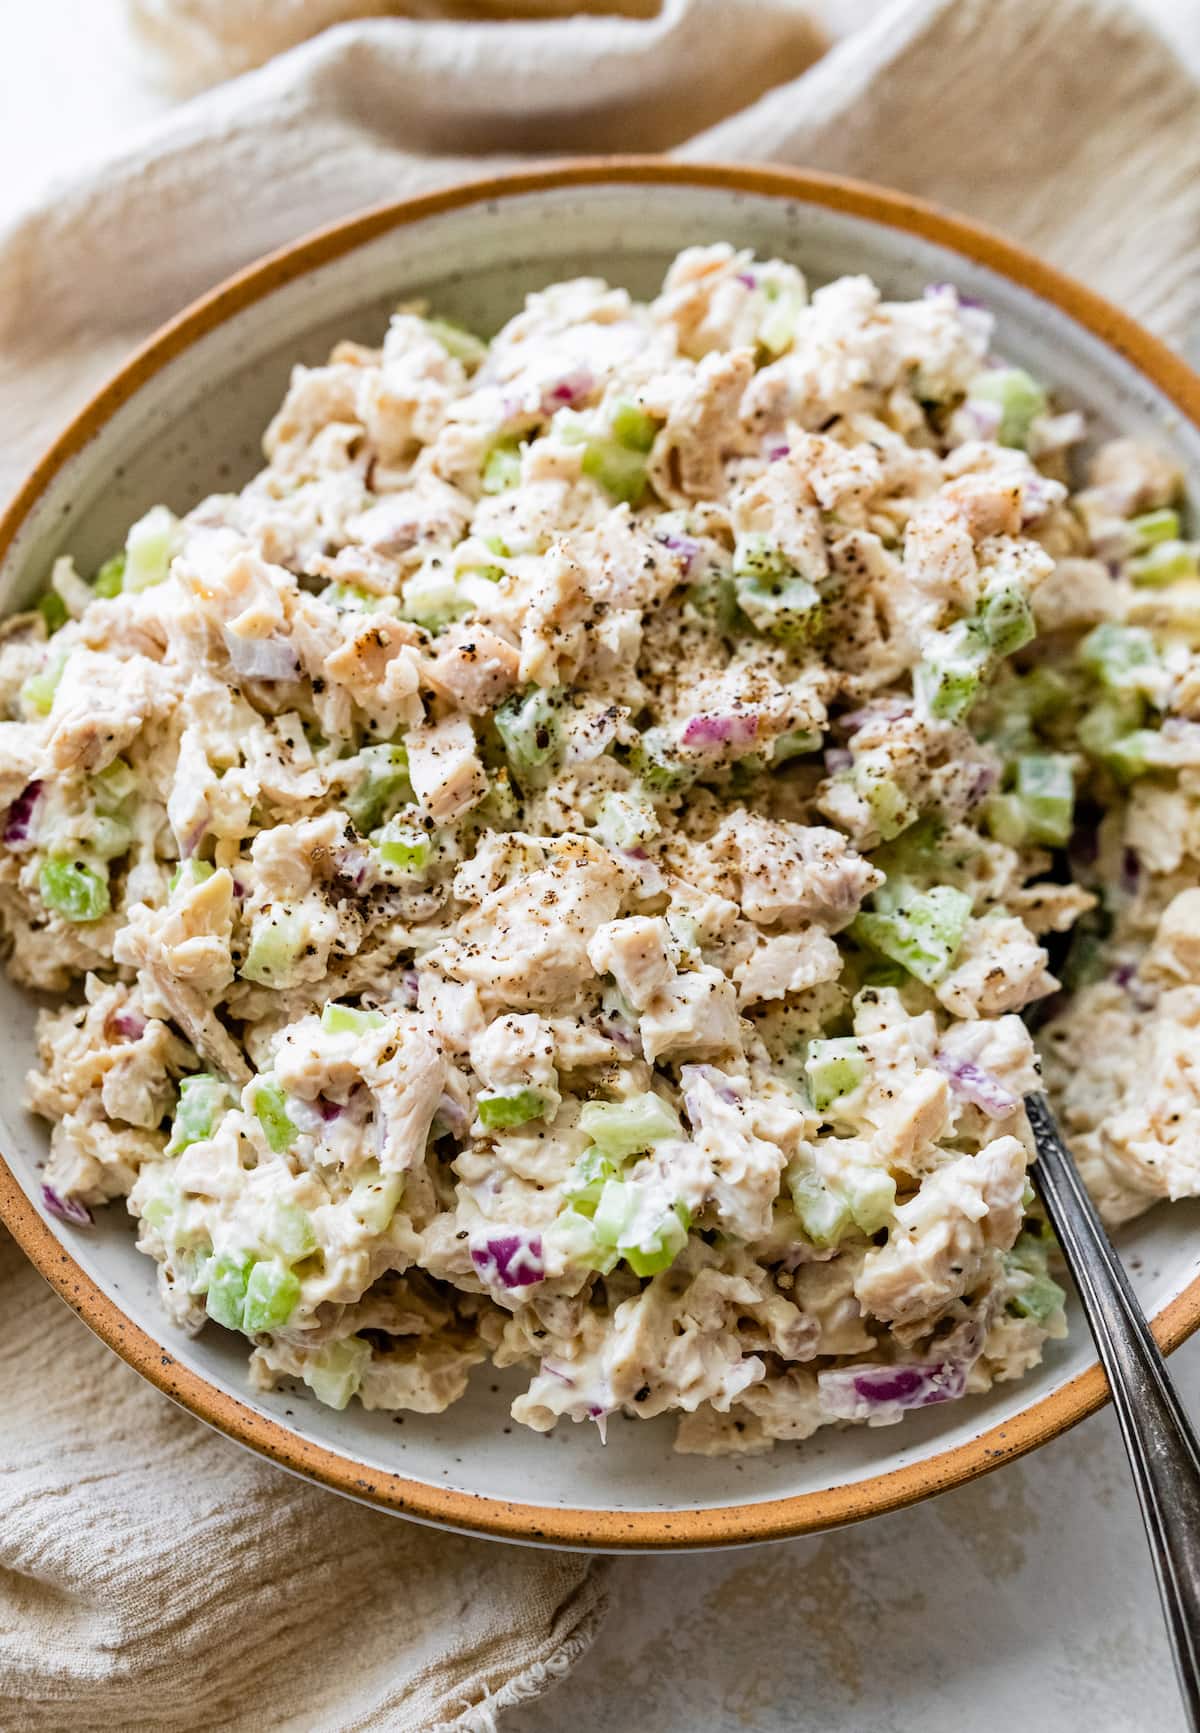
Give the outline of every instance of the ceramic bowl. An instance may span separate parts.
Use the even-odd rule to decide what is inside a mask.
[[[721,238],[796,262],[814,284],[846,272],[868,272],[893,296],[913,297],[930,281],[950,280],[995,310],[1000,348],[1089,412],[1098,430],[1151,434],[1175,449],[1200,484],[1200,383],[1163,347],[1099,298],[991,234],[895,194],[831,179],[774,171],[610,159],[476,183],[368,213],[285,249],[222,286],[162,330],[89,404],[39,465],[0,524],[3,611],[30,600],[58,552],[73,550],[87,571],[122,539],[125,526],[159,498],[182,511],[210,491],[236,488],[258,467],[258,440],[297,360],[317,362],[340,336],[378,341],[393,303],[417,295],[481,333],[495,330],[536,286],[590,272],[650,296],[677,249]],[[45,1131],[20,1110],[21,1080],[34,1050],[31,1000],[3,981],[0,1011],[9,1034],[0,1057],[0,1216],[47,1279],[114,1350],[197,1416],[285,1467],[388,1511],[464,1531],[545,1545],[606,1549],[664,1549],[745,1543],[827,1528],[899,1506],[969,1479],[1057,1435],[1102,1402],[1105,1388],[1082,1317],[1029,1378],[877,1430],[828,1431],[765,1455],[711,1460],[672,1454],[672,1422],[616,1421],[604,1448],[594,1428],[563,1423],[545,1437],[512,1425],[506,1409],[521,1379],[478,1368],[467,1397],[440,1417],[329,1410],[298,1391],[256,1395],[247,1384],[245,1343],[213,1326],[192,1340],[172,1329],[156,1302],[153,1264],[135,1251],[130,1222],[118,1205],[81,1232],[46,1216],[38,1197]],[[1175,1346],[1200,1322],[1200,1204],[1159,1208],[1122,1236],[1127,1259],[1163,1347]]]

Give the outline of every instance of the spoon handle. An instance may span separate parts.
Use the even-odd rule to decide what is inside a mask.
[[[1200,1448],[1122,1264],[1113,1250],[1044,1095],[1032,1093],[1024,1100],[1040,1158],[1031,1172],[1073,1277],[1107,1377],[1147,1531],[1189,1727],[1200,1733]]]

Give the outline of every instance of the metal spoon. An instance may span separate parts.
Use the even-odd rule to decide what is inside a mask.
[[[1200,1733],[1200,1444],[1187,1418],[1123,1266],[1113,1250],[1044,1094],[1026,1095],[1025,1105],[1039,1156],[1031,1174],[1076,1285],[1109,1385],[1144,1519],[1189,1727]]]

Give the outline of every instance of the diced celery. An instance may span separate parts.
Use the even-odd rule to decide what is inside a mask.
[[[647,1092],[619,1102],[589,1101],[582,1107],[579,1119],[580,1128],[609,1159],[617,1163],[632,1155],[650,1149],[660,1140],[679,1137],[681,1133],[680,1123],[673,1109],[658,1095]]]
[[[806,1236],[818,1248],[827,1248],[838,1244],[852,1226],[849,1207],[844,1198],[829,1188],[816,1170],[793,1167],[788,1170],[787,1181],[795,1213]]]
[[[132,841],[133,829],[128,819],[98,812],[93,814],[90,834],[88,840],[90,852],[103,861],[110,861],[121,856],[127,852]]]
[[[1081,642],[1078,649],[1078,660],[1109,689],[1120,693],[1143,685],[1145,673],[1158,667],[1159,660],[1152,634],[1144,628],[1123,625],[1112,621],[1105,621],[1094,628]]]
[[[1028,839],[1028,823],[1024,804],[1018,794],[1012,791],[995,792],[989,797],[983,810],[990,834],[998,841],[1012,847],[1021,847]]]
[[[1128,521],[1128,528],[1134,538],[1136,550],[1140,552],[1162,543],[1170,543],[1180,540],[1182,531],[1179,515],[1174,509],[1162,508],[1136,516]]]
[[[424,566],[403,584],[401,594],[403,616],[433,631],[470,613],[473,605],[458,582],[457,575],[448,563],[430,564]]]
[[[254,1111],[263,1131],[270,1149],[277,1154],[284,1153],[294,1142],[298,1134],[297,1128],[286,1111],[286,1094],[279,1084],[260,1077],[257,1083],[254,1099]]]
[[[1008,1300],[1007,1309],[1014,1316],[1029,1318],[1042,1325],[1065,1305],[1066,1293],[1047,1273],[1047,1256],[1054,1243],[1051,1235],[1043,1238],[1037,1233],[1025,1230],[1003,1260],[1010,1277],[1017,1275],[1026,1278],[1014,1284],[1015,1291]]]
[[[249,1278],[254,1260],[248,1256],[236,1259],[226,1253],[214,1258],[208,1267],[207,1312],[213,1320],[230,1329],[239,1330],[243,1328],[243,1315]]]
[[[51,657],[40,671],[29,675],[21,685],[20,694],[23,701],[39,715],[48,715],[52,708],[55,696],[67,658],[57,653]]]
[[[415,799],[409,778],[407,752],[402,744],[394,743],[363,747],[358,754],[362,768],[360,779],[345,799],[345,808],[360,833],[369,834],[397,806],[410,803]]]
[[[125,546],[125,567],[123,577],[123,589],[128,592],[137,592],[157,584],[167,577],[171,559],[178,546],[180,525],[174,514],[164,505],[154,507],[132,526],[128,533]]]
[[[1158,587],[1168,585],[1178,580],[1200,576],[1200,551],[1194,543],[1172,540],[1159,542],[1128,561],[1126,571],[1134,584],[1150,587]]]
[[[441,345],[451,357],[460,361],[469,368],[473,368],[481,363],[487,354],[487,346],[478,337],[457,323],[443,318],[427,318],[424,322],[427,330]]]
[[[169,889],[172,893],[181,886],[194,887],[203,883],[214,874],[215,869],[211,863],[192,856],[188,861],[179,863],[171,874],[169,881]]]
[[[343,1410],[359,1389],[371,1359],[371,1345],[357,1335],[326,1344],[302,1371],[304,1381],[319,1401],[337,1410]]]
[[[105,561],[98,570],[93,581],[93,590],[96,598],[111,599],[122,592],[126,565],[126,556],[123,549]]]
[[[584,446],[581,464],[582,473],[598,484],[615,499],[635,506],[641,498],[646,486],[645,456],[642,451],[630,448],[614,437],[597,434],[587,439]]]
[[[166,1148],[166,1155],[177,1155],[192,1144],[211,1138],[219,1117],[232,1105],[231,1091],[222,1080],[209,1073],[198,1073],[181,1079],[178,1100],[170,1138]]]
[[[995,368],[978,373],[969,385],[967,401],[999,405],[1001,416],[996,438],[1001,445],[1024,449],[1027,443],[1032,422],[1047,411],[1047,400],[1044,392],[1025,370],[1017,368]]]
[[[646,454],[651,450],[658,432],[658,424],[653,417],[629,400],[620,400],[615,404],[610,420],[611,433],[619,444],[635,452]]]
[[[661,1224],[652,1236],[637,1244],[622,1244],[619,1248],[625,1260],[638,1277],[651,1277],[669,1268],[687,1245],[688,1227],[683,1206],[678,1204],[663,1217]]]
[[[777,544],[764,534],[751,532],[737,538],[732,569],[736,580],[780,581],[800,576],[792,562]]]
[[[143,1200],[140,1209],[140,1219],[146,1222],[167,1239],[166,1229],[180,1206],[180,1193],[168,1163],[144,1163],[138,1174],[138,1188]]]
[[[1065,846],[1071,837],[1074,803],[1074,779],[1071,759],[1065,755],[1047,754],[1031,754],[1020,757],[1017,762],[1016,792],[1026,818],[1029,838],[1033,841],[1054,846]]]
[[[643,734],[629,757],[630,767],[636,772],[645,786],[655,793],[669,794],[681,791],[695,781],[699,770],[698,765],[680,759],[674,752],[673,743],[664,729],[652,728]]]
[[[39,872],[39,891],[44,904],[67,921],[80,924],[97,920],[109,911],[111,905],[108,880],[83,862],[64,856],[52,856],[43,863]]]
[[[288,1262],[296,1262],[310,1255],[316,1248],[318,1243],[311,1216],[307,1211],[290,1201],[279,1199],[273,1203],[265,1236],[265,1242]]]
[[[851,932],[874,950],[902,965],[908,972],[927,985],[933,985],[945,975],[961,943],[971,911],[971,898],[965,893],[949,886],[936,886],[925,892],[907,892],[889,912],[865,912],[856,917]]]
[[[860,1043],[852,1037],[819,1040],[811,1040],[808,1044],[805,1062],[810,1098],[815,1109],[822,1111],[859,1087],[866,1075],[866,1060]]]
[[[716,628],[726,634],[732,634],[739,621],[745,628],[745,617],[741,615],[738,605],[736,582],[728,574],[717,574],[701,580],[689,587],[685,599],[685,613],[690,613],[706,624]]]
[[[256,920],[247,953],[240,970],[242,978],[267,986],[279,986],[285,983],[305,945],[307,928],[300,915],[282,905],[273,905],[269,914]]]
[[[819,592],[812,583],[800,576],[769,578],[746,578],[738,582],[737,595],[739,607],[756,629],[765,635],[786,642],[803,642],[813,637],[823,624],[823,608]]]
[[[988,659],[988,648],[980,633],[968,622],[960,621],[943,634],[941,643],[919,663],[914,672],[914,692],[919,708],[930,718],[956,723],[967,713],[978,694]]]
[[[403,877],[417,879],[424,877],[432,858],[434,843],[430,833],[417,823],[404,823],[398,816],[372,835],[372,844],[378,851],[382,864]]]
[[[1065,1305],[1066,1293],[1053,1279],[1047,1276],[1030,1277],[1020,1289],[1009,1298],[1006,1309],[1014,1315],[1031,1319],[1042,1325]]]
[[[301,1285],[299,1278],[280,1261],[256,1261],[251,1270],[246,1284],[241,1329],[250,1334],[277,1329],[285,1325],[291,1316],[300,1297]]]
[[[654,838],[660,830],[659,820],[651,802],[636,790],[610,791],[601,802],[595,826],[598,835],[609,847],[626,849],[635,847]]]
[[[1140,703],[1126,699],[1106,699],[1091,707],[1080,720],[1076,735],[1084,750],[1105,765],[1119,782],[1126,783],[1146,773],[1148,766],[1147,754],[1157,739],[1155,731],[1138,726],[1141,712]]]
[[[335,1002],[327,1002],[321,1013],[321,1027],[325,1032],[333,1034],[347,1033],[361,1035],[372,1029],[382,1027],[386,1021],[385,1015],[377,1010],[357,1008]]]
[[[402,1173],[382,1174],[376,1162],[372,1161],[365,1165],[352,1187],[349,1203],[351,1212],[372,1232],[381,1233],[386,1231],[391,1222],[403,1192],[404,1177]]]
[[[636,1211],[636,1194],[629,1184],[614,1179],[606,1182],[597,1202],[593,1218],[593,1228],[597,1242],[603,1246],[616,1247]]]
[[[551,693],[541,688],[534,688],[523,695],[513,695],[494,711],[494,721],[514,773],[522,783],[528,782],[559,750],[561,733],[555,700]]]
[[[871,1236],[890,1222],[895,1206],[896,1186],[891,1176],[885,1169],[862,1166],[851,1169],[843,1178],[842,1186],[854,1223],[864,1234]]]
[[[91,782],[94,804],[99,812],[114,813],[136,792],[138,785],[137,775],[125,759],[116,756],[107,766],[92,777]]]
[[[808,755],[820,749],[823,737],[820,729],[789,731],[776,737],[772,743],[770,762],[773,768],[794,758]]]
[[[507,491],[519,483],[521,475],[521,459],[517,442],[504,441],[493,446],[484,465],[481,481],[483,493],[492,495]]]
[[[69,616],[65,603],[56,590],[50,589],[39,598],[37,607],[46,623],[49,633],[53,634],[65,624]]]
[[[869,807],[876,827],[885,841],[891,841],[919,818],[919,807],[892,778],[883,771],[881,765],[865,757],[855,763],[853,774],[854,787]]]
[[[593,1146],[580,1156],[562,1188],[564,1198],[580,1213],[589,1217],[593,1214],[606,1184],[617,1177],[617,1166],[599,1147]]]
[[[615,1248],[601,1246],[597,1241],[592,1220],[578,1208],[568,1208],[561,1211],[548,1230],[543,1230],[543,1241],[548,1246],[557,1246],[567,1260],[605,1274],[610,1273],[620,1259]]]
[[[790,347],[794,339],[799,318],[806,305],[805,293],[797,286],[764,283],[764,294],[768,302],[768,309],[759,327],[758,342],[770,357],[777,357]]]
[[[485,1129],[492,1130],[514,1127],[544,1117],[548,1101],[542,1092],[529,1087],[505,1092],[499,1091],[481,1094],[476,1103],[479,1120]]]
[[[978,612],[979,625],[986,642],[996,655],[1007,656],[1030,642],[1036,634],[1036,627],[1031,606],[1024,592],[1017,585],[1005,585],[984,596]]]
[[[378,610],[383,599],[378,595],[348,583],[330,583],[321,593],[321,599],[340,612],[373,612]]]

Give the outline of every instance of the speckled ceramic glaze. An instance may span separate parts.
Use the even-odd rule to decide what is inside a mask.
[[[518,309],[526,291],[578,273],[598,273],[640,295],[652,295],[670,258],[685,245],[722,239],[797,263],[814,284],[846,272],[870,273],[891,296],[917,296],[928,281],[949,280],[986,301],[999,318],[998,346],[1092,414],[1099,432],[1150,433],[1179,452],[1200,492],[1200,381],[1135,324],[1078,286],[988,234],[901,197],[835,180],[771,171],[615,159],[478,183],[371,213],[303,242],[243,273],[167,326],[94,400],[39,465],[0,525],[0,604],[7,611],[36,593],[55,554],[73,550],[87,571],[120,541],[129,522],[160,498],[182,512],[210,491],[237,488],[258,466],[258,440],[296,360],[319,361],[339,336],[378,342],[395,301],[425,295],[440,310],[487,334]],[[980,1473],[1060,1432],[1102,1401],[1104,1387],[1081,1316],[1029,1378],[879,1430],[823,1431],[808,1443],[740,1460],[675,1457],[671,1422],[615,1421],[605,1448],[592,1427],[564,1423],[545,1437],[512,1425],[506,1411],[521,1377],[477,1369],[468,1396],[441,1417],[331,1412],[304,1394],[251,1394],[245,1343],[213,1326],[192,1340],[173,1330],[156,1303],[153,1262],[136,1254],[131,1224],[118,1204],[81,1232],[46,1217],[38,1200],[45,1131],[20,1110],[21,1080],[33,1054],[33,1008],[27,997],[0,981],[0,1011],[8,1037],[0,1056],[0,1217],[67,1301],[131,1365],[203,1419],[283,1465],[377,1506],[448,1527],[527,1542],[577,1547],[662,1549],[743,1543],[833,1526],[907,1503]],[[1123,1247],[1161,1342],[1172,1347],[1200,1322],[1200,1205],[1160,1208],[1123,1235]]]

